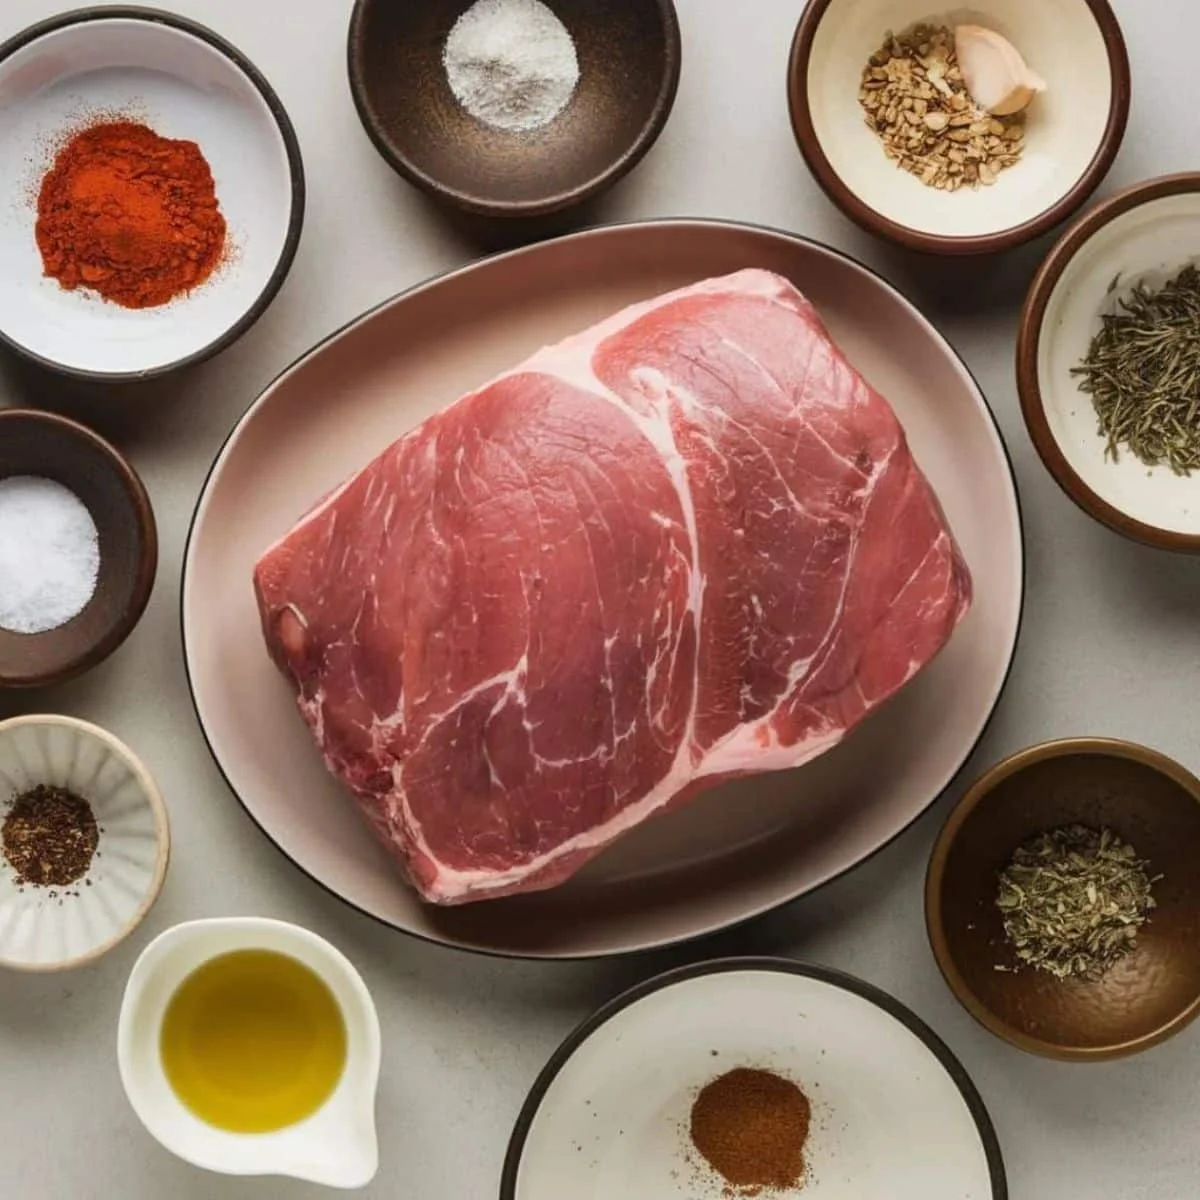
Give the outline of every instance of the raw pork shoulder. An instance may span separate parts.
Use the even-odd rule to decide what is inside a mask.
[[[366,816],[425,900],[451,904],[553,887],[622,834],[724,778],[800,765],[829,749],[936,656],[970,605],[970,579],[932,490],[913,459],[892,409],[845,360],[809,303],[786,279],[748,269],[639,304],[535,356],[421,424],[320,503],[259,561],[255,582],[265,636],[333,773],[351,788]]]

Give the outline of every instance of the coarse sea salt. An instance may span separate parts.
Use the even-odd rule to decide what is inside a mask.
[[[0,628],[19,634],[41,634],[67,623],[84,609],[95,592],[100,564],[98,531],[89,510],[72,491],[57,481],[33,476],[13,476],[0,480]]]
[[[490,126],[512,132],[530,131],[551,122],[566,105],[579,79],[579,67],[574,43],[566,27],[541,0],[477,0],[455,23],[446,42],[443,59],[449,85],[456,99],[470,115]]]

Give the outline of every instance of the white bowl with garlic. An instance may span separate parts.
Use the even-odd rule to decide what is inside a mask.
[[[1103,179],[1119,150],[1130,105],[1130,68],[1122,34],[1108,0],[986,0],[985,6],[934,13],[916,0],[810,0],[796,31],[789,70],[789,103],[797,142],[818,183],[845,214],[869,231],[908,248],[940,254],[977,254],[1003,251],[1045,233],[1075,212]]]

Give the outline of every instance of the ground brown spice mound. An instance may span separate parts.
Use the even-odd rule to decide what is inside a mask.
[[[698,1152],[730,1185],[742,1194],[754,1195],[765,1190],[795,1188],[804,1179],[804,1152],[811,1119],[811,1105],[801,1089],[790,1081],[766,1070],[739,1068],[718,1077],[701,1090],[691,1110],[690,1135]]]
[[[80,880],[89,869],[99,841],[99,831],[95,817],[87,801],[62,788],[39,786],[18,796],[6,816],[0,834],[4,855],[21,883],[38,886],[62,887]]]

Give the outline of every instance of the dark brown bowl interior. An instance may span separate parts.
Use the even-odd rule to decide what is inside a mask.
[[[157,562],[156,527],[150,503],[140,479],[121,455],[91,430],[66,418],[41,412],[11,409],[0,411],[0,478],[27,474],[55,480],[73,491],[90,511],[99,535],[100,571],[94,596],[81,613],[64,625],[41,634],[25,635],[0,630],[0,687],[38,686],[65,680],[99,663],[122,643],[141,618],[153,585]]]
[[[1028,1051],[1070,1060],[1111,1058],[1148,1048],[1178,1031],[1200,1012],[1200,782],[1166,757],[1141,747],[1098,739],[1079,739],[1032,748],[1001,764],[971,789],[950,817],[933,850],[926,890],[926,911],[933,950],[948,983],[971,1013],[992,1031]],[[1015,966],[995,904],[997,879],[1018,846],[1035,833],[1072,823],[1109,828],[1130,843],[1164,878],[1153,887],[1158,906],[1139,936],[1137,949],[1097,981],[1059,980],[1039,970],[997,971],[995,966]]]
[[[453,98],[442,63],[443,45],[453,25],[473,0],[357,0],[349,34],[349,74],[352,93],[367,133],[388,162],[417,186],[468,211],[495,216],[529,216],[558,211],[594,195],[629,171],[649,149],[665,124],[675,96],[680,70],[680,38],[673,0],[546,0],[574,39],[581,74],[574,95],[555,120],[535,131],[517,133],[494,129],[472,118]]]

